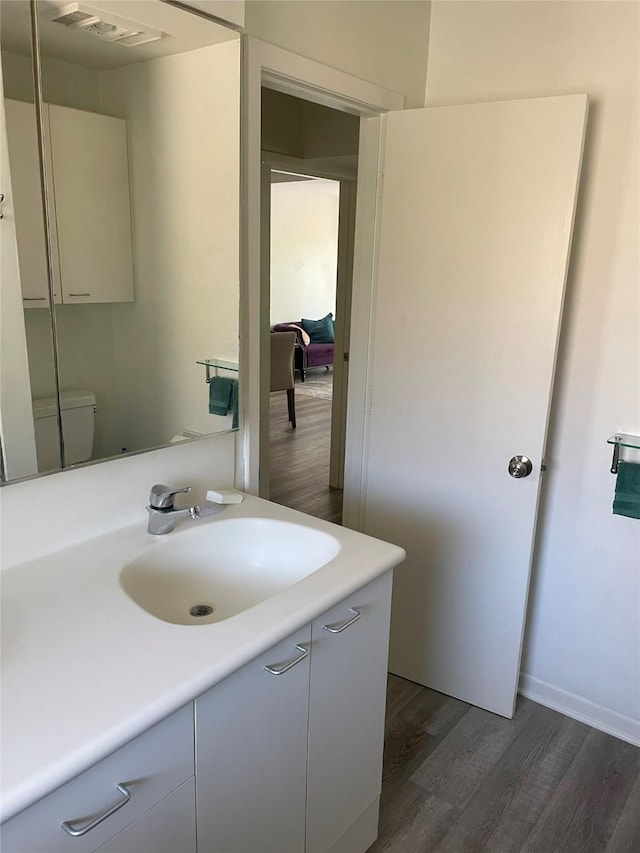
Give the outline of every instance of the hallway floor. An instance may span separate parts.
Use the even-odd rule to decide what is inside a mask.
[[[271,393],[270,429],[271,470],[270,475],[270,498],[275,502],[339,524],[342,517],[342,491],[329,488],[329,466],[331,415],[331,400],[307,396],[298,392],[299,385],[297,382],[295,400],[297,428],[293,430],[288,420],[286,392]]]
[[[640,749],[521,697],[511,721],[389,674],[383,781],[379,838],[367,853],[582,853],[638,853],[640,849]]]

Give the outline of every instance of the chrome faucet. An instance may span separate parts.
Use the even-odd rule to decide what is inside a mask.
[[[147,532],[154,535],[161,535],[171,532],[174,528],[177,521],[186,518],[197,519],[213,515],[221,511],[226,501],[215,502],[207,500],[202,504],[180,509],[174,507],[174,500],[176,495],[189,493],[192,487],[172,488],[163,484],[156,484],[150,489],[149,504],[146,508],[149,514]]]

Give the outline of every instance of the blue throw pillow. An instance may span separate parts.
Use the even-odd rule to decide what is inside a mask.
[[[335,337],[335,327],[332,313],[330,313],[320,320],[314,320],[302,319],[302,326],[309,336],[312,343],[334,343]]]

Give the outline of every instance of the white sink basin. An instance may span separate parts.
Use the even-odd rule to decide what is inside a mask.
[[[236,518],[199,524],[156,538],[145,552],[124,567],[120,574],[121,586],[130,598],[150,614],[166,622],[183,625],[199,625],[222,621],[240,613],[286,589],[324,565],[340,552],[340,542],[331,535],[302,525],[268,518]]]

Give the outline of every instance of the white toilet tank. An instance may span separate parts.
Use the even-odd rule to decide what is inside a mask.
[[[96,399],[94,393],[89,391],[62,391],[61,396],[62,420],[65,450],[66,466],[90,460],[93,448]],[[60,467],[58,440],[56,397],[33,399],[33,409],[38,470],[40,473]]]

